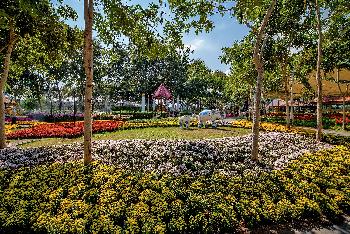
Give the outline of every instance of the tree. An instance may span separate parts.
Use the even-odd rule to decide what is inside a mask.
[[[163,38],[160,33],[155,31],[158,25],[163,23],[163,19],[157,5],[151,2],[146,10],[139,5],[129,5],[120,0],[115,1],[101,0],[100,2],[102,7],[101,11],[93,12],[94,0],[84,0],[84,7],[85,28],[84,39],[84,67],[86,75],[85,99],[84,118],[84,161],[86,165],[92,160],[91,153],[91,138],[92,132],[91,113],[92,95],[93,73],[93,46],[92,37],[93,15],[94,15],[95,26],[98,30],[99,36],[104,43],[108,46],[114,43],[118,36],[122,35],[126,36],[139,54],[143,54],[149,57],[163,56],[167,53],[169,48],[173,48],[180,44],[176,44],[171,38],[173,37]]]
[[[262,84],[264,77],[263,55],[266,41],[266,34],[265,30],[267,26],[269,20],[276,4],[277,0],[272,0],[270,4],[262,21],[258,30],[254,29],[251,30],[256,30],[256,40],[254,48],[253,59],[258,75],[257,77],[254,103],[253,118],[253,123],[252,130],[253,134],[252,151],[252,160],[258,161],[258,154],[259,156],[258,147],[259,136],[260,118],[260,106],[261,100]],[[238,5],[239,8],[243,6]],[[249,19],[250,17],[245,18]]]
[[[322,81],[321,72],[322,52],[322,32],[321,27],[320,10],[319,1],[315,0],[315,6],[317,22],[318,41],[317,58],[316,76],[317,88],[317,126],[316,139],[317,141],[321,141],[322,137],[322,101],[323,101],[322,94]]]
[[[209,16],[218,13],[225,14],[233,11],[241,23],[244,23],[249,26],[254,33],[256,37],[253,55],[253,59],[258,75],[256,85],[253,126],[252,130],[253,132],[252,160],[258,160],[258,137],[259,133],[260,111],[261,94],[263,77],[264,77],[263,58],[263,51],[265,43],[266,28],[277,0],[272,0],[268,5],[266,14],[262,17],[263,13],[262,12],[266,5],[264,1],[248,1],[242,0],[240,1],[235,1],[237,5],[233,6],[226,3],[226,4],[221,1],[172,1],[170,4],[179,22],[183,24],[191,17],[199,16],[197,21],[196,18],[188,24],[188,27],[195,27],[199,31],[205,30],[208,31],[213,28],[213,23],[209,20]],[[261,23],[257,23],[261,18]],[[252,22],[255,25],[251,25]]]
[[[5,55],[4,60],[3,70],[0,83],[0,149],[4,148],[6,147],[5,126],[5,115],[4,94],[4,90],[8,75],[10,66],[10,60],[14,45],[15,45],[17,38],[17,36],[15,32],[15,28],[13,19],[9,18],[8,21],[9,29],[9,37],[8,42],[6,46],[6,51]]]
[[[92,136],[92,101],[93,79],[93,42],[92,37],[93,15],[93,0],[84,0],[84,18],[85,22],[84,43],[84,68],[86,76],[85,94],[84,107],[84,164],[89,164],[92,160],[92,154],[91,156],[92,148],[92,144],[91,140]]]
[[[295,69],[293,66],[292,58],[293,54],[292,51],[303,47],[308,40],[304,40],[305,38],[304,34],[306,33],[305,24],[302,17],[305,11],[304,2],[299,0],[292,0],[288,1],[278,1],[276,12],[273,16],[270,22],[270,31],[275,37],[273,41],[274,46],[273,53],[270,57],[274,60],[276,65],[280,67],[280,72],[282,76],[282,81],[284,90],[286,106],[286,127],[290,129],[290,109],[289,102],[292,102],[291,97],[291,84],[292,72],[294,73]]]
[[[338,87],[339,93],[341,94],[343,101],[343,113],[342,128],[345,130],[346,115],[345,110],[345,98],[348,92],[349,81],[343,80],[340,74],[340,70],[345,69],[350,69],[350,42],[348,39],[350,36],[350,6],[343,1],[339,1],[330,5],[329,10],[329,18],[325,21],[328,26],[325,32],[324,37],[324,49],[322,65],[323,65],[323,69],[326,73],[330,73],[336,71],[336,77],[334,80]]]
[[[9,75],[12,53],[16,48],[16,44],[20,42],[29,44],[33,42],[37,43],[39,42],[44,45],[49,58],[57,56],[64,40],[60,40],[64,28],[59,20],[59,16],[48,0],[32,1],[28,0],[16,1],[7,0],[0,3],[0,27],[5,30],[1,30],[0,50],[2,59],[3,57],[2,71],[0,85],[0,148],[6,147],[4,125],[4,102],[3,95],[5,86]],[[73,16],[67,11],[67,15]]]

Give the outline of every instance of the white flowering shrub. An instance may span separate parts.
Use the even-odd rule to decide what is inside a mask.
[[[317,143],[310,137],[289,133],[268,132],[260,135],[260,142],[259,146],[260,156],[260,160],[257,164],[250,159],[252,135],[215,139],[193,140],[171,140],[167,139],[153,140],[126,140],[114,141],[110,140],[93,142],[93,155],[94,159],[109,164],[113,164],[123,169],[149,172],[151,171],[159,174],[168,173],[175,175],[186,173],[193,175],[206,175],[215,172],[220,172],[229,175],[263,171],[283,168],[287,162],[306,152],[311,152],[330,147],[330,145],[322,143]],[[57,146],[21,149],[13,148],[5,149],[0,151],[0,168],[13,168],[23,166],[30,166],[44,163],[74,161],[82,159],[82,144],[78,143],[73,144]]]

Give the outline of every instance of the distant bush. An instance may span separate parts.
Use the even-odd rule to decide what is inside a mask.
[[[129,106],[114,106],[111,108],[113,112],[139,112],[141,111],[141,107]]]

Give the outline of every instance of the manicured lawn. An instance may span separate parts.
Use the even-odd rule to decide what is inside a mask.
[[[231,137],[248,134],[252,130],[242,128],[220,127],[216,129],[209,128],[203,129],[194,128],[186,129],[181,129],[178,127],[168,127],[164,128],[158,127],[159,128],[154,128],[132,129],[113,132],[108,132],[100,134],[94,134],[93,139],[96,140],[110,140],[133,139],[160,139],[164,138],[169,139],[197,139],[214,138]],[[82,142],[84,138],[80,137],[72,139],[62,138],[45,138],[21,145],[23,147],[34,147],[55,145],[66,144],[70,144],[76,142]]]

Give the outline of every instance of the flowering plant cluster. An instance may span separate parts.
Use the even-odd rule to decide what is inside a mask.
[[[34,120],[33,118],[25,116],[16,116],[16,121],[25,121],[29,122]],[[12,117],[5,117],[5,122],[12,122]]]
[[[273,123],[267,123],[263,122],[261,123],[260,124],[260,130],[265,131],[283,132],[294,133],[305,136],[314,137],[315,135],[315,131],[292,127],[289,129],[284,125]],[[328,143],[332,145],[345,145],[349,147],[350,147],[350,136],[345,136],[330,134],[323,134],[322,138],[322,142],[324,142]],[[243,120],[239,120],[241,121],[236,121],[232,122],[232,126],[235,127],[250,128],[252,127],[252,123],[251,121]]]
[[[317,117],[313,114],[304,114],[294,113],[293,115],[294,119],[305,120],[315,120],[316,118]],[[263,116],[266,117],[277,117],[284,118],[286,117],[286,113],[284,112],[273,112],[271,113],[267,113],[267,114]]]
[[[281,124],[275,123],[261,122],[260,125],[260,130],[265,131],[274,132],[272,131],[281,132],[285,132],[302,134],[304,135],[305,134],[305,130],[303,130],[295,128],[292,127],[288,129],[286,126]],[[236,121],[233,121],[232,124],[233,127],[248,128],[252,128],[252,122],[247,120],[240,120]]]
[[[343,119],[341,118],[337,118],[335,119],[336,123],[336,124],[341,125],[343,123]],[[345,120],[345,124],[350,124],[350,118],[347,117]]]
[[[5,124],[5,134],[7,134],[15,130],[18,126],[17,124]]]
[[[316,115],[314,114],[295,114],[293,115],[294,119],[293,124],[299,126],[311,127],[315,127],[317,126],[316,119]],[[322,120],[325,128],[330,128],[341,125],[343,120],[343,116],[342,113],[325,113]],[[279,112],[275,113],[269,113],[262,117],[263,120],[269,122],[285,123],[285,113],[282,113]],[[350,114],[346,115],[345,123],[346,125],[350,124]]]
[[[7,132],[7,139],[15,139],[36,138],[59,137],[73,138],[83,135],[83,121],[73,122],[50,123],[40,122],[34,122],[20,122],[14,126],[6,125],[9,130]],[[178,118],[168,118],[166,119],[138,121],[125,121],[109,120],[93,121],[93,132],[108,132],[117,130],[128,129],[142,128],[151,127],[171,127],[178,126]],[[26,129],[22,129],[13,131],[24,125],[30,126]],[[196,121],[191,122],[191,126],[196,126]]]
[[[57,137],[75,138],[83,135],[84,122],[75,122],[49,123],[45,123],[34,125],[32,127],[11,132],[7,134],[7,139],[11,139],[34,138]],[[93,121],[93,132],[100,132],[115,131],[121,126],[123,122],[119,121]]]
[[[311,138],[295,134],[269,132],[260,135],[260,142],[259,149],[261,158],[260,163],[256,163],[250,159],[251,151],[251,145],[252,135],[215,139],[193,140],[170,140],[166,139],[156,140],[141,140],[141,139],[114,141],[97,141],[93,142],[93,156],[96,160],[125,169],[139,171],[151,171],[158,174],[169,173],[175,175],[186,173],[193,175],[206,175],[215,172],[219,172],[230,175],[246,173],[250,172],[254,173],[275,168],[282,168],[291,160],[306,152],[311,152],[330,147],[330,145],[322,143],[317,143]],[[81,159],[82,151],[82,143],[76,143],[71,145],[21,149],[13,148],[5,149],[0,152],[1,167],[5,168],[10,167],[30,166],[43,163],[72,161]]]
[[[176,176],[167,173],[139,172],[121,169],[119,165],[111,165],[96,161],[87,167],[80,163],[56,163],[16,169],[0,169],[0,232],[7,233],[29,232],[48,233],[117,233],[121,232],[134,233],[231,233],[238,232],[239,228],[252,228],[267,224],[292,223],[297,220],[314,219],[321,219],[325,216],[334,218],[343,214],[350,214],[350,149],[343,146],[339,146],[300,157],[283,170],[263,171],[257,175],[251,172],[232,175],[214,172],[205,176],[192,176],[186,173]]]
[[[32,121],[19,121],[15,124],[5,124],[5,134],[7,134],[13,132],[22,128],[29,128],[42,124],[46,124],[42,122]]]
[[[40,116],[37,117],[43,121],[52,123],[53,122],[65,122],[76,121],[80,121],[84,120],[84,115],[81,113],[76,113],[75,115],[73,114],[43,114]]]

